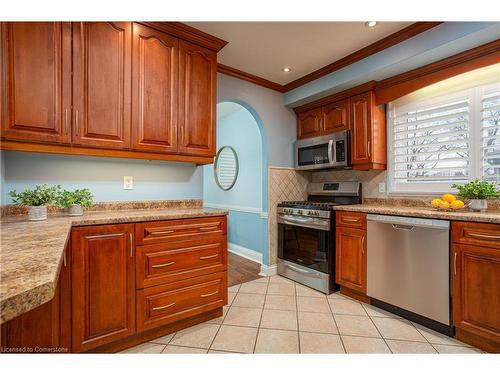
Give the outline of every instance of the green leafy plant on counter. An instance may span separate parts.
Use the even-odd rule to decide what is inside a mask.
[[[68,208],[74,205],[79,205],[85,208],[91,207],[93,203],[93,195],[89,189],[83,188],[85,189],[76,189],[75,191],[71,191],[65,190],[60,193],[57,198],[57,203],[60,207],[64,208]]]
[[[29,206],[41,206],[53,203],[57,201],[60,191],[60,185],[52,186],[45,184],[42,185],[36,185],[34,189],[25,188],[22,192],[19,193],[15,190],[10,191],[9,195],[12,199],[14,204],[18,205]]]
[[[458,191],[458,196],[464,199],[487,199],[496,198],[500,197],[500,190],[497,184],[487,181],[479,179],[476,179],[463,185],[455,184],[452,185],[452,188],[456,188]]]

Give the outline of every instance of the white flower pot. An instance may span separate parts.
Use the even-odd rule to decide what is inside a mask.
[[[83,210],[82,206],[77,204],[73,204],[73,205],[69,207],[68,211],[68,215],[71,216],[82,216],[83,214]]]
[[[480,212],[488,210],[487,209],[487,200],[485,199],[471,199],[470,202],[469,208],[475,211],[480,211]]]
[[[47,206],[43,205],[44,206],[30,206],[29,209],[28,213],[28,217],[30,221],[37,221],[46,220],[47,218]]]

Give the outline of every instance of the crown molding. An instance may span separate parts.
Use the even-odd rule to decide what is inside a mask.
[[[220,63],[218,63],[217,67],[217,71],[220,73],[240,79],[263,87],[283,93],[284,89],[282,85],[265,79],[255,75],[242,71]]]
[[[289,91],[329,74],[381,51],[404,41],[410,38],[426,31],[441,24],[443,22],[416,22],[376,42],[353,53],[343,58],[325,66],[300,78],[283,85],[285,92]]]
[[[183,23],[179,22],[138,22],[140,23],[177,37],[184,40],[197,44],[217,52],[221,50],[228,42]]]

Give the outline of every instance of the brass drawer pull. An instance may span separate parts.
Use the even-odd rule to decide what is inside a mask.
[[[153,307],[152,310],[154,311],[161,310],[171,307],[175,305],[175,302],[171,303],[171,304],[159,307]]]
[[[175,261],[172,261],[172,262],[160,264],[152,265],[151,268],[160,268],[168,266],[175,264]]]
[[[361,219],[357,218],[353,219],[354,218],[349,218],[343,217],[342,219],[343,221],[352,222],[357,222]]]
[[[500,235],[490,235],[475,233],[470,232],[469,235],[471,237],[482,239],[483,239],[492,240],[490,239],[500,240]]]
[[[218,226],[213,226],[209,227],[200,227],[199,230],[202,231],[208,231],[217,230],[218,228]]]
[[[204,294],[200,295],[201,298],[204,298],[212,296],[218,294],[218,291],[216,291],[212,293]]]
[[[164,235],[174,233],[174,230],[166,230],[164,231],[159,231],[151,232],[151,235]]]
[[[213,254],[215,255],[204,256],[200,256],[199,258],[200,260],[204,260],[214,258],[218,256],[218,254]]]

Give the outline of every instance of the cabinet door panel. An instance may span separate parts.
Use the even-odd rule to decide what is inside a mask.
[[[73,84],[74,120],[73,143],[97,147],[125,149],[130,147],[130,99],[131,91],[130,87],[131,67],[131,23],[101,22],[73,23],[73,58],[74,76]]]
[[[350,101],[351,125],[352,135],[352,164],[360,164],[370,162],[372,153],[372,125],[371,106],[372,108],[371,91],[351,98]]]
[[[366,231],[361,229],[356,229],[345,227],[337,227],[336,242],[336,279],[337,283],[350,289],[364,293],[366,293]]]
[[[180,140],[179,151],[185,154],[204,156],[215,156],[215,129],[216,83],[216,69],[217,61],[215,52],[197,46],[180,40],[179,49],[180,56],[179,61],[179,118]]]
[[[73,230],[72,237],[72,309],[73,313],[72,332],[73,350],[77,352],[85,351],[130,335],[135,332],[135,309],[134,259],[132,238],[133,224],[107,225],[77,228]]]
[[[453,320],[456,327],[496,342],[500,346],[500,250],[481,247],[457,244],[453,244],[454,271],[453,276]]]
[[[40,142],[68,143],[70,139],[70,105],[71,63],[70,59],[71,51],[71,23],[55,22],[14,22],[1,24],[1,88],[0,102],[2,129],[2,138]]]
[[[297,118],[297,138],[299,139],[317,136],[321,135],[321,123],[322,109],[318,108],[299,114]]]
[[[177,108],[178,86],[178,40],[163,33],[142,25],[134,24],[133,29],[133,77],[132,90],[133,94],[132,129],[132,145],[133,149],[167,152],[177,152]]]
[[[333,103],[323,108],[322,134],[327,134],[348,129],[349,127],[348,120],[349,122],[348,109],[348,101],[346,100]]]

